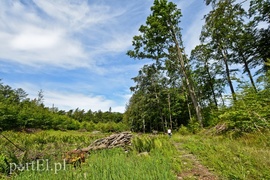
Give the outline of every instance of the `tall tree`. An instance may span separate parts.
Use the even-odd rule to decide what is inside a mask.
[[[256,37],[257,43],[256,49],[258,54],[262,61],[257,61],[261,64],[259,65],[263,64],[263,69],[262,67],[261,71],[266,71],[270,69],[269,66],[264,66],[267,61],[267,59],[270,59],[270,40],[269,42],[270,36],[270,1],[268,0],[251,0],[250,3],[249,14],[252,21],[256,26],[257,24],[257,33]],[[261,28],[258,27],[260,26]]]
[[[139,29],[141,33],[140,35],[134,36],[133,41],[134,50],[130,50],[127,54],[132,58],[143,59],[148,58],[156,61],[157,66],[161,66],[170,56],[170,52],[175,52],[175,61],[178,61],[179,67],[181,73],[194,107],[195,109],[197,119],[202,127],[202,119],[201,110],[194,88],[191,75],[190,75],[188,67],[188,60],[184,54],[184,50],[182,41],[181,32],[179,25],[180,22],[181,12],[174,3],[170,2],[166,0],[155,0],[154,4],[151,8],[152,13],[148,16],[146,21],[146,25],[142,25]]]
[[[257,55],[256,61],[254,61],[250,63],[254,66],[262,66],[262,70],[261,68],[257,73],[258,74],[263,72],[264,71],[269,69],[269,67],[264,64],[270,56],[270,52],[269,48],[270,44],[269,42],[270,36],[270,1],[268,0],[249,0],[251,1],[243,0],[236,0],[238,1],[234,1],[238,6],[242,6],[242,4],[250,2],[249,3],[249,10],[248,8],[249,16],[249,20],[255,25],[256,29],[256,43],[253,44],[253,48],[256,48],[256,52],[258,56]],[[204,0],[207,6],[211,4],[213,8],[214,8],[220,3],[228,2],[228,0]],[[251,78],[250,77],[248,70],[246,71],[248,74],[254,89],[256,89],[255,85],[253,83]],[[261,27],[264,26],[263,28]]]
[[[162,126],[164,126],[164,121],[162,111],[163,108],[161,103],[162,99],[161,95],[162,91],[164,88],[164,84],[162,81],[162,71],[155,66],[155,64],[150,64],[152,65],[146,65],[139,71],[138,76],[133,78],[134,82],[136,83],[136,87],[131,87],[131,90],[136,93],[136,92],[140,92],[144,94],[144,98],[140,99],[144,101],[144,105],[147,105],[147,108],[140,109],[141,113],[146,115],[142,118],[144,119],[144,123],[149,125],[150,130],[153,128],[157,130],[161,120]],[[154,118],[157,117],[159,118]],[[157,120],[159,119],[160,121]]]
[[[213,60],[211,56],[212,56],[212,51],[207,44],[205,45],[202,44],[197,46],[192,50],[191,55],[191,59],[193,62],[195,79],[197,83],[197,89],[200,90],[200,97],[203,101],[207,100],[210,102],[207,104],[211,104],[213,101],[216,107],[218,107],[218,103],[217,96],[215,91],[217,84],[215,80],[217,74],[220,70],[222,68],[218,67],[218,65],[214,63],[210,64],[210,60]]]
[[[233,55],[233,61],[239,64],[243,65],[243,73],[246,73],[255,92],[257,92],[257,90],[253,76],[251,72],[251,68],[257,67],[257,66],[262,64],[256,52],[256,43],[257,45],[256,38],[256,32],[255,32],[253,23],[249,23],[245,24],[240,22],[238,30],[234,31],[232,47]]]
[[[218,60],[222,61],[225,67],[226,78],[231,92],[232,97],[235,101],[236,99],[234,87],[232,82],[232,78],[230,66],[234,62],[232,56],[233,56],[232,51],[232,46],[234,42],[235,32],[239,32],[239,28],[241,28],[241,15],[238,14],[242,12],[241,6],[232,4],[236,0],[224,0],[226,1],[221,1],[217,3],[216,8],[214,9],[208,14],[205,17],[206,24],[203,27],[201,38],[202,43],[208,43],[212,45],[211,49],[212,48],[215,52],[216,56]]]

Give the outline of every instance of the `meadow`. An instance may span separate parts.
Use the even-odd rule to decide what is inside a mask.
[[[174,133],[171,139],[165,134],[156,135],[148,134],[139,135],[134,133],[133,136],[132,144],[128,149],[118,148],[92,151],[87,156],[85,162],[75,168],[72,164],[68,164],[63,161],[63,155],[68,151],[73,149],[86,147],[95,140],[110,135],[106,133],[97,133],[73,131],[55,131],[51,130],[32,133],[5,131],[1,133],[12,141],[17,147],[13,145],[6,139],[1,136],[0,141],[0,179],[18,179],[22,180],[31,179],[79,179],[112,180],[133,179],[138,180],[147,179],[174,180],[180,177],[183,179],[200,179],[199,174],[190,174],[182,176],[183,172],[192,172],[196,165],[193,159],[189,159],[187,155],[190,154],[194,155],[200,163],[219,179],[259,179],[270,179],[270,132],[251,134],[245,134],[239,137],[234,137],[230,135],[210,135],[204,132],[193,134]],[[39,169],[36,167],[39,162]]]
[[[134,135],[132,146],[127,150],[120,148],[92,151],[86,158],[86,162],[75,168],[70,164],[63,162],[63,157],[64,153],[73,149],[87,147],[94,140],[109,135],[103,133],[93,134],[88,132],[68,131],[64,132],[60,131],[42,131],[30,134],[18,132],[2,132],[7,137],[22,150],[24,150],[24,153],[5,139],[1,137],[1,154],[2,160],[0,165],[2,170],[1,178],[24,179],[98,179],[148,179],[175,179],[178,170],[180,171],[178,163],[181,163],[174,158],[177,154],[177,150],[169,140],[167,136],[161,135],[151,137],[147,135],[138,136]],[[8,162],[15,162],[8,167],[3,160],[4,156]],[[21,168],[18,164],[22,164]]]
[[[226,134],[218,135],[210,135],[205,130],[195,135],[174,136],[172,141],[176,142],[181,143],[184,149],[189,153],[195,155],[198,160],[206,167],[215,173],[220,179],[237,180],[266,180],[270,179],[270,133],[267,131],[263,132],[249,133],[241,134],[240,136],[236,133],[232,131]]]

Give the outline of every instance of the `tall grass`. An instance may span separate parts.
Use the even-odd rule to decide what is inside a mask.
[[[10,172],[9,167],[9,163],[23,164],[29,162],[31,162],[37,159],[47,159],[51,162],[57,162],[62,161],[62,157],[63,153],[73,149],[82,147],[86,147],[97,138],[98,138],[102,135],[97,135],[97,137],[90,135],[87,133],[82,134],[81,132],[71,131],[67,132],[55,131],[42,131],[34,134],[30,134],[19,132],[6,131],[1,133],[5,136],[9,138],[17,147],[13,145],[7,140],[1,136],[0,141],[0,153],[1,157],[0,162],[0,172],[1,176],[9,174],[6,172]]]
[[[65,164],[65,169],[61,155],[68,150],[74,149],[78,146],[86,147],[93,141],[101,136],[106,136],[98,134],[96,138],[88,133],[76,132],[66,132],[45,131],[35,134],[20,134],[12,132],[5,132],[7,136],[20,146],[27,149],[28,154],[27,157],[28,162],[36,158],[39,153],[41,157],[37,158],[48,158],[49,164],[48,169],[46,169],[46,163],[42,170],[32,169],[14,172],[11,177],[14,179],[37,179],[41,179],[74,179],[113,180],[132,179],[136,180],[147,179],[164,179],[168,180],[172,179],[176,179],[176,171],[180,171],[179,167],[179,163],[174,157],[177,153],[176,149],[169,140],[168,136],[160,136],[150,137],[146,135],[144,136],[137,136],[132,140],[132,145],[127,152],[121,148],[109,149],[90,152],[85,163],[75,169],[72,165]],[[12,145],[6,143],[10,149],[15,150],[14,154],[18,155],[18,153]],[[55,165],[61,163],[62,167],[56,172]],[[147,152],[147,155],[139,154],[142,152]],[[4,152],[9,157],[7,149]],[[4,142],[1,138],[1,147]]]
[[[270,132],[263,134],[247,134],[237,139],[223,136],[214,136],[198,135],[176,136],[174,138],[175,141],[182,142],[183,146],[190,151],[200,159],[204,165],[215,171],[223,179],[232,179],[255,180],[270,179]]]

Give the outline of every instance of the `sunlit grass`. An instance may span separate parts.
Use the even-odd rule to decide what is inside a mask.
[[[137,180],[146,179],[175,179],[177,171],[180,171],[179,161],[176,161],[175,158],[177,151],[173,145],[169,140],[167,136],[156,136],[152,137],[148,135],[140,136],[135,137],[131,147],[126,151],[122,148],[109,149],[90,152],[85,163],[82,163],[80,167],[73,168],[73,165],[67,164],[64,163],[62,157],[63,153],[78,147],[86,147],[96,139],[106,136],[106,134],[102,134],[94,135],[90,133],[87,133],[72,131],[63,132],[59,131],[42,131],[34,134],[30,134],[9,132],[4,132],[13,142],[27,151],[27,154],[23,155],[23,157],[16,159],[16,163],[28,163],[33,161],[36,162],[35,158],[48,159],[48,169],[45,161],[40,170],[30,168],[19,171],[14,171],[11,177],[14,179],[84,179],[104,180],[117,179],[139,179]],[[1,139],[1,148],[5,148],[3,152],[10,162],[14,162],[15,157],[11,158],[9,154],[12,153],[18,156],[21,153],[7,141]],[[144,154],[139,154],[142,152],[148,152]]]
[[[251,179],[270,179],[270,134],[266,133],[262,134],[258,133],[259,134],[247,134],[243,136],[236,139],[231,138],[222,136],[191,135],[183,136],[174,136],[174,140],[182,143],[185,148],[196,156],[201,160],[203,164],[209,168],[214,170],[217,174],[224,179],[244,179],[242,180]]]

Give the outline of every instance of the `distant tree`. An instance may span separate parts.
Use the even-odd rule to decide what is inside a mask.
[[[37,105],[39,105],[43,106],[44,100],[44,93],[42,89],[39,91],[38,92],[38,97],[36,103],[37,101]]]
[[[22,88],[19,88],[15,90],[15,93],[18,97],[20,102],[21,101],[26,100],[26,99],[28,95]]]

